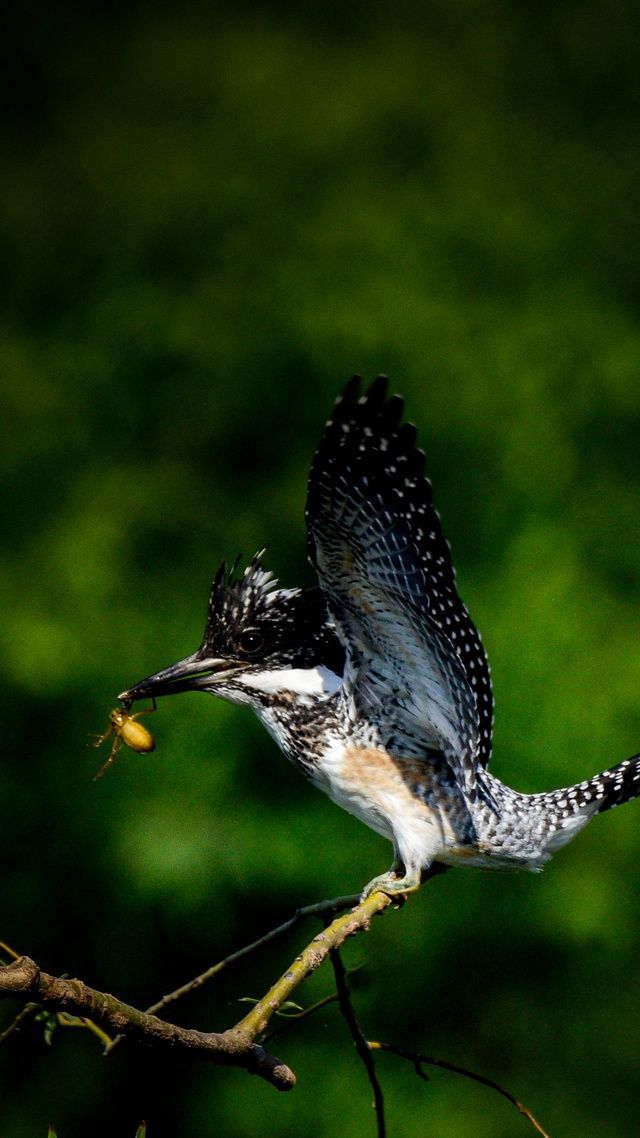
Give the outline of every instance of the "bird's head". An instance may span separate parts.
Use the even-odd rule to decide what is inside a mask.
[[[204,690],[233,702],[258,707],[280,692],[288,691],[303,695],[328,695],[338,687],[344,666],[344,653],[328,613],[320,587],[301,589],[278,589],[272,574],[263,570],[259,552],[240,577],[234,578],[234,568],[229,573],[223,561],[213,582],[203,643],[195,653],[141,681],[120,695],[119,699],[129,701],[151,697],[159,697],[189,690]]]

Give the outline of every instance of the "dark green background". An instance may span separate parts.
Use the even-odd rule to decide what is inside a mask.
[[[495,772],[520,790],[544,790],[587,777],[640,749],[640,238],[639,225],[640,8],[625,2],[442,0],[419,4],[325,3],[17,7],[5,21],[0,209],[2,412],[0,936],[53,972],[68,972],[141,1007],[313,900],[355,890],[390,864],[390,847],[305,785],[248,713],[194,694],[163,701],[155,718],[156,755],[125,754],[98,784],[90,780],[105,756],[85,748],[124,686],[194,650],[200,642],[210,580],[220,560],[270,544],[266,562],[287,586],[309,581],[303,515],[307,469],[333,399],[351,371],[389,372],[417,425],[465,598],[482,632],[492,663],[496,697]],[[367,964],[353,984],[366,1033],[472,1067],[510,1086],[556,1138],[637,1136],[640,1044],[640,804],[600,817],[538,877],[450,871],[347,948],[347,960]],[[26,1029],[0,1052],[0,1138],[43,1138],[51,1121],[62,1138],[132,1138],[142,1117],[152,1138],[373,1136],[371,1094],[335,1007],[280,1040],[277,1051],[298,1072],[299,1086],[286,1097],[246,1074],[175,1062],[129,1047],[105,1063],[92,1035],[67,1029],[47,1049],[40,1028]],[[380,1057],[392,1138],[496,1138],[534,1133],[513,1109],[490,1092],[438,1071],[426,1087],[400,1059]],[[179,1010],[182,1023],[227,1027],[316,931],[312,924]],[[309,1002],[332,988],[326,969],[299,992]],[[0,1007],[0,1029],[18,1008]]]

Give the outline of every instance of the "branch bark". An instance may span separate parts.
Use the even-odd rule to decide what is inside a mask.
[[[26,997],[52,1010],[90,1018],[120,1033],[137,1037],[147,1043],[179,1049],[185,1057],[209,1059],[219,1064],[241,1067],[265,1079],[279,1090],[290,1090],[295,1084],[295,1076],[290,1068],[234,1028],[222,1033],[209,1033],[178,1027],[126,1004],[109,994],[96,991],[77,979],[62,979],[43,972],[30,958],[24,956],[0,970],[0,998]]]
[[[375,893],[350,911],[338,917],[305,948],[285,973],[249,1013],[233,1027],[221,1033],[197,1031],[180,1027],[128,1005],[109,994],[94,990],[79,980],[58,978],[42,971],[36,963],[24,955],[0,970],[0,999],[17,998],[35,1002],[51,1010],[89,1018],[118,1033],[155,1045],[176,1048],[186,1057],[201,1058],[225,1065],[241,1067],[263,1078],[279,1090],[290,1090],[295,1084],[295,1075],[289,1067],[254,1041],[264,1031],[270,1019],[303,979],[318,967],[333,949],[337,948],[350,936],[369,927],[372,917],[394,903],[385,893]]]

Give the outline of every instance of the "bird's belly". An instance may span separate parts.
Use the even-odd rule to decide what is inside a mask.
[[[422,777],[428,774],[428,764],[391,755],[383,749],[336,744],[327,750],[309,773],[312,782],[327,793],[334,802],[355,816],[370,828],[393,842],[403,859],[427,865],[447,846],[456,840],[441,812],[433,808],[412,785],[417,767]]]

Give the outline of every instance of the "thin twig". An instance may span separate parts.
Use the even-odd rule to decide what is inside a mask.
[[[38,1013],[41,1009],[40,1005],[32,1002],[25,1005],[7,1029],[0,1034],[0,1047],[4,1042],[14,1031],[18,1030],[22,1022],[30,1015],[34,1013]]]
[[[334,913],[356,906],[360,895],[350,895],[316,903],[312,905],[297,909],[292,917],[255,941],[231,954],[176,990],[166,995],[145,1010],[146,1014],[155,1014],[172,1002],[179,999],[200,987],[222,971],[226,967],[280,936],[293,929],[308,916],[317,916],[321,918],[328,913]],[[115,1036],[105,1048],[104,1055],[110,1055],[124,1038],[122,1034]]]
[[[154,1014],[169,1004],[201,986],[228,966],[294,928],[309,916],[323,917],[328,913],[335,913],[354,907],[359,900],[359,895],[350,895],[313,904],[296,910],[293,916],[285,922],[262,936],[255,941],[231,954],[189,982],[165,996],[154,1005],[147,1009],[147,1014]]]
[[[385,1138],[386,1132],[383,1093],[375,1069],[371,1048],[357,1020],[353,1006],[345,968],[339,950],[335,948],[331,953],[331,961],[333,966],[340,1009],[347,1023],[358,1055],[364,1064],[374,1095],[374,1109],[376,1114],[378,1138]]]
[[[399,1046],[391,1044],[369,1041],[368,1046],[370,1050],[381,1050],[393,1053],[412,1062],[417,1074],[427,1082],[428,1077],[421,1067],[422,1063],[442,1068],[464,1076],[495,1090],[513,1104],[531,1123],[538,1132],[545,1138],[549,1136],[532,1114],[516,1097],[503,1087],[494,1081],[453,1063],[420,1054]]]

